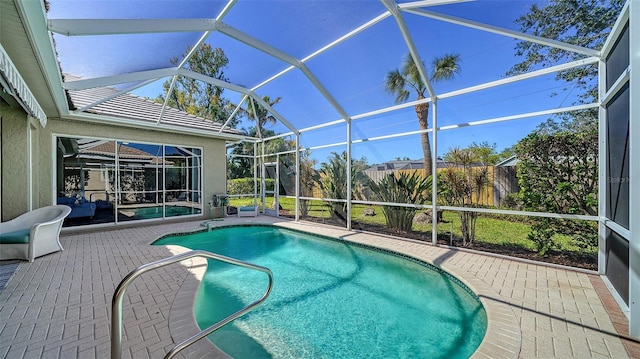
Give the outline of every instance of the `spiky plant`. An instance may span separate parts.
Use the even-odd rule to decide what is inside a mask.
[[[401,172],[397,174],[391,173],[387,175],[378,183],[370,183],[369,186],[375,199],[382,202],[415,204],[416,205],[425,203],[431,191],[431,182],[430,177],[425,178],[417,172],[413,172],[409,174],[405,172]],[[391,228],[397,231],[407,232],[411,231],[414,217],[419,209],[415,207],[401,207],[386,205],[382,207],[382,212],[385,217],[387,227]]]

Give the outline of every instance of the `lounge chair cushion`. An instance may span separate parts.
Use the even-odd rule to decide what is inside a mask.
[[[25,228],[27,229],[23,229],[5,233],[0,234],[0,244],[25,244],[29,243],[30,233],[30,228]]]

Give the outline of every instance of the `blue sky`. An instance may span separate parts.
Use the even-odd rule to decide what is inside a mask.
[[[335,1],[247,1],[239,0],[223,22],[296,58],[303,58],[347,32],[382,13],[385,9],[379,1],[367,0]],[[394,105],[394,97],[384,91],[384,78],[387,72],[400,66],[408,50],[393,18],[389,18],[305,63],[350,117]],[[434,57],[455,53],[460,55],[462,73],[454,80],[433,85],[438,94],[504,78],[507,70],[520,59],[514,57],[516,40],[502,36],[405,13],[407,26],[428,70]],[[94,36],[67,38],[55,35],[63,70],[86,77],[167,67],[171,57],[178,57],[201,36],[195,33]],[[578,92],[572,86],[558,82],[550,75],[438,102],[438,125],[443,126],[572,105]],[[214,18],[226,2],[194,1],[80,1],[51,0],[50,18],[163,18],[167,17]],[[256,91],[257,95],[283,98],[274,108],[298,129],[340,119],[339,114],[299,70],[294,70]],[[233,83],[253,87],[287,67],[283,62],[219,33],[213,33],[207,40],[213,47],[222,47],[230,60],[224,75]],[[542,117],[440,132],[438,139],[438,155],[442,154],[454,146],[465,146],[473,142],[497,143],[498,150],[513,145],[548,117]],[[428,10],[517,30],[513,20],[526,12],[532,1],[512,0],[485,1],[433,7]],[[414,109],[408,108],[372,118],[353,121],[353,139],[363,139],[418,130]],[[369,163],[379,163],[399,157],[422,158],[419,137],[415,136],[354,145],[354,155],[367,157]],[[344,124],[302,135],[303,147],[319,146],[346,140]],[[134,91],[137,95],[155,98],[162,90],[161,81]],[[320,160],[330,152],[345,149],[341,147],[316,151]],[[241,97],[228,90],[224,93],[235,104]],[[271,128],[277,132],[288,131],[282,124]]]

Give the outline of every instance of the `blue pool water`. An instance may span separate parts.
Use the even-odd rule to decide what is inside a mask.
[[[234,358],[469,358],[483,340],[487,325],[486,313],[478,299],[452,277],[439,269],[379,251],[340,241],[270,226],[233,226],[192,234],[168,237],[155,241],[155,245],[176,244],[193,249],[202,249],[268,267],[274,274],[273,292],[261,306],[210,335],[209,339]],[[210,260],[206,275],[197,295],[194,314],[200,327],[205,328],[259,298],[266,289],[266,274]]]
[[[161,218],[162,216],[163,207],[161,206],[143,207],[135,208],[134,211],[133,219],[144,219]],[[195,208],[183,206],[173,206],[167,205],[165,208],[165,216],[168,217],[186,215],[196,214],[200,214],[201,212],[200,208]]]

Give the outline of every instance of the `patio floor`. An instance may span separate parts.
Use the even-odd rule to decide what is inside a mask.
[[[319,225],[260,216],[256,218],[228,218],[211,224],[216,225],[263,222],[324,234],[400,252],[438,265],[455,275],[472,288],[479,296],[487,310],[489,325],[486,338],[475,357],[534,358],[640,358],[640,343],[626,339],[626,319],[598,276],[590,273],[551,267],[504,258],[451,249]],[[38,258],[32,264],[22,260],[0,294],[0,358],[109,358],[111,300],[116,286],[125,275],[140,265],[176,254],[180,249],[174,247],[150,246],[150,242],[165,234],[201,230],[200,220],[133,227],[62,233],[61,241],[65,251]],[[194,259],[145,274],[133,282],[124,296],[123,358],[161,358],[179,340],[196,331],[190,308],[204,260]],[[187,358],[214,357],[219,356],[208,341],[204,340],[184,352]],[[0,261],[0,271],[14,265]]]

